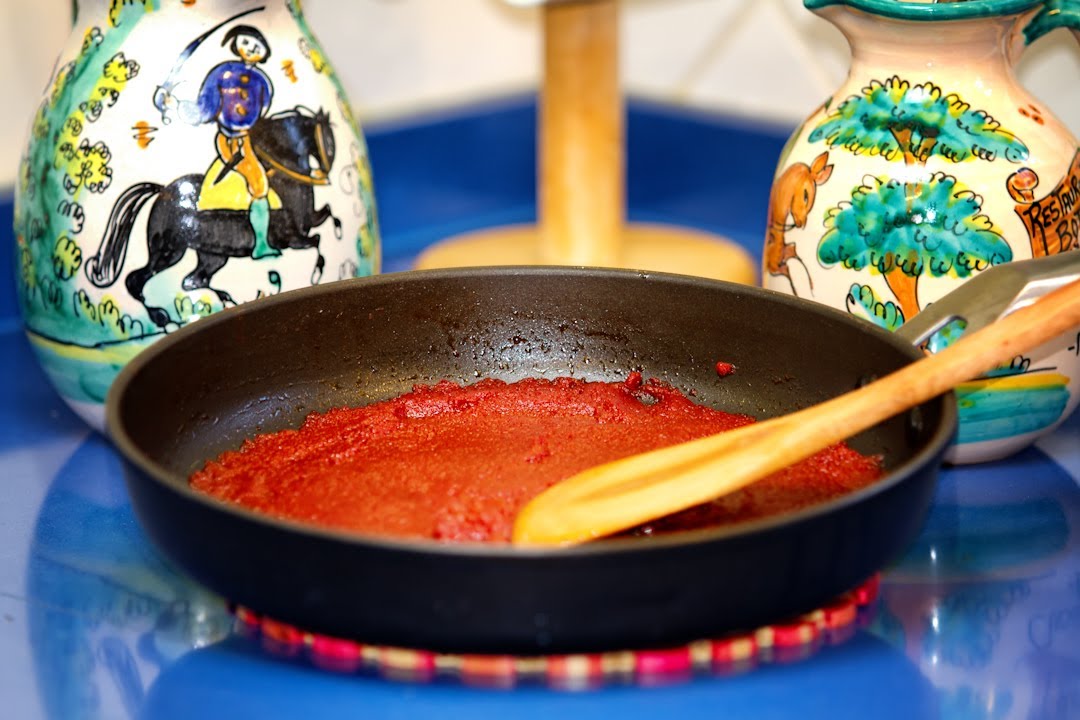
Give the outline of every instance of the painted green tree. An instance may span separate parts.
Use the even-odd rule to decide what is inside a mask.
[[[150,0],[138,3],[116,3],[110,16],[115,26],[104,31],[92,26],[84,34],[81,50],[75,59],[58,69],[49,91],[39,107],[32,123],[30,143],[20,163],[18,200],[14,220],[18,260],[18,297],[29,329],[49,337],[80,337],[89,344],[128,338],[141,324],[118,312],[107,298],[94,306],[87,297],[77,295],[75,280],[83,261],[78,239],[84,223],[82,206],[111,185],[113,156],[104,142],[93,140],[95,124],[138,70],[138,64],[126,59],[120,47],[137,20],[157,6]]]
[[[809,137],[810,142],[824,141],[831,147],[839,147],[856,154],[880,155],[889,160],[901,158],[909,165],[922,164],[935,155],[954,162],[973,160],[993,161],[1000,156],[1013,163],[1025,161],[1029,155],[1027,146],[983,110],[974,110],[956,94],[943,95],[941,88],[929,82],[914,86],[894,75],[884,82],[873,81],[859,94],[847,98],[812,131]]]
[[[905,173],[905,181],[869,177],[864,185],[854,189],[850,200],[827,211],[826,232],[818,247],[818,260],[827,267],[838,263],[853,269],[871,268],[881,273],[898,302],[901,318],[910,318],[920,310],[917,281],[924,274],[966,277],[976,270],[1012,259],[1011,249],[982,210],[982,198],[948,175],[921,170],[932,156],[954,163],[1003,159],[1018,164],[1030,156],[1026,145],[983,110],[974,110],[955,93],[945,95],[940,87],[928,82],[916,86],[894,75],[884,82],[873,81],[859,93],[844,100],[813,129],[808,139],[859,155],[879,156],[890,161],[900,160],[914,171]]]
[[[843,202],[828,211],[825,220],[826,231],[818,247],[818,259],[827,266],[839,264],[853,270],[872,268],[883,275],[905,318],[909,318],[918,312],[917,282],[922,275],[968,277],[974,272],[1012,259],[1011,248],[988,218],[980,212],[982,201],[978,195],[962,186],[955,178],[936,172],[914,187],[895,180],[867,179],[867,183],[855,189],[850,202]]]

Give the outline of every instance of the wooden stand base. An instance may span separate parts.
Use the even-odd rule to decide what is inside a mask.
[[[639,270],[685,274],[752,285],[757,283],[757,268],[749,254],[733,241],[710,233],[669,225],[635,223],[625,226],[620,244],[620,256],[617,267]],[[518,225],[486,229],[453,237],[431,246],[418,257],[414,269],[503,265],[534,265],[569,264],[542,258],[538,227],[531,225]]]

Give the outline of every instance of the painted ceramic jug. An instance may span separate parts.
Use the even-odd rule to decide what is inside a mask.
[[[961,0],[949,3],[903,2],[896,0],[804,0],[807,6],[842,30],[853,50],[847,81],[798,128],[781,155],[771,193],[763,258],[763,283],[767,287],[831,305],[892,330],[962,282],[994,264],[1077,249],[1080,232],[1080,154],[1076,137],[1016,83],[1011,66],[1026,45],[1056,26],[1080,28],[1080,0]],[[1007,456],[1057,426],[1080,402],[1080,337],[1071,333],[958,390],[961,429],[949,457],[954,462],[976,462]],[[931,340],[936,348],[950,341],[947,332]]]
[[[16,188],[15,226],[18,299],[32,347],[59,394],[91,425],[101,430],[106,392],[121,367],[143,348],[170,331],[226,307],[295,288],[378,272],[379,239],[370,169],[363,137],[340,85],[305,22],[297,0],[79,0],[72,33],[33,121]]]

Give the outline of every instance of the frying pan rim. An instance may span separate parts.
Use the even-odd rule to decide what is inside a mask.
[[[941,456],[957,429],[955,394],[947,393],[927,402],[941,404],[941,419],[933,435],[915,453],[871,485],[800,510],[720,527],[689,530],[643,538],[606,538],[569,546],[536,546],[484,543],[442,543],[430,540],[387,537],[322,527],[250,510],[191,489],[185,478],[166,470],[135,445],[120,417],[120,399],[141,368],[174,346],[236,316],[265,312],[277,305],[327,293],[354,292],[354,287],[411,282],[453,280],[483,276],[556,275],[582,277],[657,279],[664,282],[725,287],[731,290],[787,305],[799,312],[816,312],[870,334],[917,360],[920,350],[886,330],[828,306],[764,288],[694,276],[642,270],[562,265],[505,265],[405,271],[349,279],[291,290],[225,309],[171,333],[146,348],[122,368],[106,396],[106,435],[124,457],[144,475],[165,489],[243,523],[254,523],[319,539],[386,551],[495,559],[541,560],[602,554],[643,553],[741,538],[805,522],[889,490]]]

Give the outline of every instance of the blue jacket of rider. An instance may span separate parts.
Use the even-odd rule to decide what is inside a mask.
[[[203,82],[196,103],[182,103],[181,110],[185,121],[191,124],[200,124],[216,120],[222,132],[229,137],[244,135],[269,108],[273,93],[271,81],[261,69],[248,65],[241,61],[225,61],[210,70]]]

